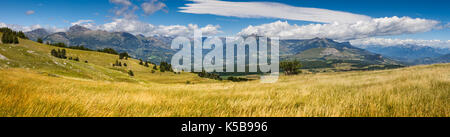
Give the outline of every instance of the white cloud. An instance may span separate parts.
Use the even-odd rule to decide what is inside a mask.
[[[27,12],[24,14],[29,15],[35,14],[35,11],[31,10],[27,10],[29,11],[25,11]]]
[[[79,20],[79,21],[71,23],[72,26],[77,25],[81,25],[82,24],[94,22],[93,20]]]
[[[400,39],[380,38],[365,38],[367,39],[363,39],[351,40],[350,42],[351,44],[359,47],[372,46],[394,46],[411,45],[426,46],[442,48],[450,48],[450,40],[445,41],[441,40],[430,40],[410,39]]]
[[[147,23],[142,22],[137,20],[117,19],[116,18],[113,22],[107,23],[99,26],[91,27],[90,29],[104,30],[114,32],[112,31],[127,32],[137,35],[135,34],[142,34],[148,36],[158,35],[167,36],[188,36],[192,35],[194,30],[196,29],[200,29],[202,30],[204,35],[214,35],[222,32],[219,30],[220,26],[219,25],[213,26],[215,25],[208,25],[204,27],[198,27],[200,26],[194,24],[190,24],[186,26],[182,25],[161,25],[157,26]]]
[[[38,25],[25,26],[13,24],[0,23],[0,28],[5,27],[7,27],[13,30],[17,31],[21,31],[25,32],[30,31],[36,29],[42,28],[42,26],[37,24]]]
[[[251,35],[255,34],[257,35],[279,37],[283,39],[306,39],[318,37],[322,37],[329,38],[337,40],[348,40],[372,37],[377,36],[385,36],[426,32],[438,27],[439,22],[438,21],[422,19],[418,18],[414,19],[409,17],[395,17],[376,18],[368,21],[360,21],[353,23],[348,24],[346,23],[340,23],[336,22],[328,24],[312,24],[300,26],[296,25],[297,24],[292,25],[287,22],[277,21],[272,23],[259,25],[260,26],[250,26],[242,30],[237,35]]]
[[[186,13],[199,14],[210,14],[224,16],[229,16],[245,18],[275,18],[307,21],[327,23],[339,22],[342,23],[353,23],[359,21],[366,21],[372,19],[369,17],[364,15],[360,15],[346,12],[336,11],[324,9],[314,8],[296,7],[288,5],[278,3],[264,2],[231,2],[215,0],[191,0],[195,3],[190,4],[186,4],[186,7],[180,7],[180,12]]]
[[[144,13],[148,15],[152,14],[157,11],[162,10],[162,9],[167,7],[166,4],[163,3],[157,0],[150,0],[150,1],[142,3],[141,6],[142,10],[143,8]]]
[[[160,35],[161,36],[189,36],[193,35],[193,31],[196,29],[202,30],[203,34],[209,36],[221,33],[219,25],[207,25],[203,27],[199,27],[198,25],[194,24],[188,24],[187,26],[183,25],[162,25],[156,26],[152,24],[147,23],[136,20],[124,19],[114,19],[113,21],[105,24],[97,25],[91,20],[80,20],[70,24],[75,25],[79,25],[88,28],[92,30],[103,30],[111,32],[128,32],[135,35],[142,34],[148,36]]]
[[[129,6],[132,4],[129,0],[109,0],[109,2],[116,4],[124,5]]]

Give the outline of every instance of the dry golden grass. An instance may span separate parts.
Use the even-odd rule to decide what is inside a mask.
[[[262,84],[257,81],[234,83],[230,82],[200,83],[187,85],[179,83],[165,84],[150,82],[145,83],[127,82],[109,82],[101,80],[91,80],[60,77],[54,77],[32,70],[16,68],[0,69],[0,117],[28,117],[32,116],[47,117],[71,117],[116,116],[120,117],[135,116],[139,117],[146,116],[184,116],[191,117],[198,116],[203,117],[234,116],[241,117],[254,116],[258,117],[262,116],[275,117],[297,116],[352,117],[356,116],[383,117],[446,117],[450,116],[450,64],[439,64],[437,65],[420,66],[391,70],[356,72],[325,73],[315,74],[304,74],[296,76],[282,76],[278,83],[268,84]]]

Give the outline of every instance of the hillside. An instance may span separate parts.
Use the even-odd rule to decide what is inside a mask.
[[[171,72],[167,72],[163,73],[158,71],[152,72],[153,65],[146,67],[139,65],[139,61],[135,59],[119,60],[119,56],[115,55],[92,51],[86,51],[63,48],[56,47],[38,43],[28,40],[20,39],[20,44],[1,44],[0,47],[0,69],[16,68],[29,69],[51,76],[62,77],[68,77],[80,79],[93,80],[124,82],[149,83],[151,82],[158,83],[185,83],[187,78],[194,82],[207,82],[213,80],[202,79],[191,73],[187,73],[175,74]],[[56,58],[50,55],[51,49],[66,49],[68,57],[79,57],[80,61],[76,61]],[[116,60],[122,63],[127,63],[128,67],[113,67],[112,64],[116,62]],[[136,75],[133,77],[128,76],[127,71],[132,70]],[[86,60],[89,63],[85,63]]]
[[[322,116],[326,117],[357,116],[392,117],[396,116],[431,117],[450,117],[450,91],[450,64],[440,64],[374,71],[361,71],[303,74],[295,76],[281,76],[277,83],[269,84],[263,84],[258,81],[238,82],[225,82],[202,79],[190,73],[175,74],[171,73],[151,73],[149,68],[139,65],[137,60],[131,59],[122,61],[130,64],[128,68],[115,68],[111,64],[118,59],[117,55],[112,55],[98,52],[67,49],[68,56],[76,56],[81,58],[80,62],[56,58],[50,55],[50,50],[56,47],[36,43],[28,40],[20,40],[20,45],[0,44],[0,116],[16,116],[20,117],[29,116],[47,117],[54,116],[85,116],[89,117],[100,116],[190,116]],[[131,77],[126,74],[127,69],[134,70],[136,77]],[[86,59],[90,63],[83,63]],[[193,82],[188,85],[186,81]]]

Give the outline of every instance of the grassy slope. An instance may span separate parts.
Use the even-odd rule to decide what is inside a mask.
[[[194,74],[188,73],[182,73],[180,76],[169,72],[163,73],[156,71],[156,73],[151,73],[152,65],[149,68],[139,65],[139,61],[134,59],[124,60],[119,60],[123,63],[127,63],[129,67],[113,67],[111,64],[118,60],[118,56],[104,53],[78,50],[66,49],[69,57],[80,57],[80,62],[56,58],[50,55],[50,49],[58,49],[58,47],[49,46],[44,44],[40,44],[29,40],[20,40],[20,44],[16,45],[10,44],[0,44],[0,54],[9,59],[7,60],[0,60],[0,68],[23,68],[37,70],[38,72],[45,73],[52,75],[71,77],[75,78],[93,80],[117,81],[136,82],[140,82],[147,83],[151,82],[164,83],[185,83],[187,79],[194,83],[211,82],[215,82],[211,80],[199,78]],[[131,70],[135,73],[135,77],[128,77],[127,70]],[[88,63],[84,63],[87,59]]]
[[[294,76],[282,76],[278,82],[273,84],[262,84],[257,81],[236,83],[228,82],[214,82],[201,79],[195,84],[188,85],[181,83],[186,80],[198,79],[188,73],[175,76],[168,74],[146,74],[146,68],[133,68],[137,74],[137,78],[130,78],[120,71],[109,70],[109,64],[101,62],[95,63],[93,59],[103,59],[108,56],[115,58],[115,56],[99,53],[90,53],[83,51],[68,51],[80,55],[81,60],[90,59],[90,64],[66,61],[76,67],[83,68],[82,73],[77,73],[67,67],[51,64],[53,60],[65,62],[47,55],[52,47],[38,48],[31,46],[26,46],[28,41],[22,42],[19,46],[6,45],[0,45],[0,54],[10,58],[20,56],[23,61],[35,59],[35,62],[20,63],[10,59],[10,65],[6,66],[6,60],[0,60],[0,77],[0,116],[446,116],[450,116],[450,64],[443,64],[413,67],[391,70],[376,71],[305,74]],[[34,56],[27,58],[26,52],[21,51],[22,48],[29,49],[39,52],[48,60],[48,64],[43,64]],[[5,53],[3,49],[10,50],[17,49],[15,56]],[[173,82],[170,84],[162,84],[164,79]],[[46,73],[63,75],[59,77],[50,76]],[[138,66],[136,60],[131,60],[133,66]],[[91,71],[88,67],[93,67],[95,71]],[[35,69],[26,69],[31,67],[35,65]],[[111,58],[109,62],[116,61]],[[95,54],[101,54],[97,58]],[[25,65],[29,63],[34,65]]]

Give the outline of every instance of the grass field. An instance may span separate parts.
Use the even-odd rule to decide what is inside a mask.
[[[68,49],[69,56],[79,56],[83,62],[88,59],[89,63],[70,61],[51,57],[49,52],[53,47],[36,43],[26,40],[22,40],[20,45],[0,44],[0,54],[4,57],[0,59],[0,117],[28,117],[32,116],[47,117],[83,117],[104,116],[109,117],[146,116],[168,116],[207,117],[232,116],[243,117],[252,116],[283,117],[287,116],[328,117],[358,117],[362,116],[377,117],[450,117],[450,64],[441,64],[411,67],[399,69],[375,71],[363,71],[302,74],[295,76],[281,76],[277,83],[269,84],[263,84],[258,81],[240,82],[217,81],[200,78],[190,73],[175,74],[171,73],[151,73],[149,68],[138,65],[138,60],[128,60],[130,68],[114,68],[111,64],[119,57],[112,55],[95,52],[72,50]],[[129,77],[124,70],[135,70],[136,77]],[[186,80],[193,83],[186,85]]]

